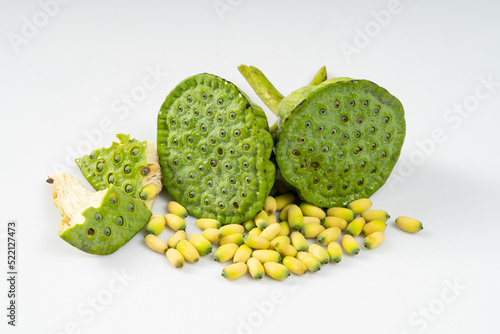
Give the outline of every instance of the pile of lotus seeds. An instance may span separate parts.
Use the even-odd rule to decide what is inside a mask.
[[[327,211],[306,202],[297,204],[294,194],[284,194],[276,197],[268,196],[263,209],[254,218],[242,224],[228,224],[222,226],[218,220],[206,218],[198,219],[195,224],[203,232],[187,235],[185,218],[188,214],[185,208],[175,201],[170,201],[167,207],[168,215],[157,214],[152,217],[146,227],[148,235],[144,238],[147,246],[156,252],[164,254],[175,268],[182,268],[186,262],[195,263],[203,256],[210,254],[213,249],[213,244],[217,243],[218,247],[213,254],[216,262],[224,263],[232,260],[232,264],[227,265],[222,272],[222,276],[229,280],[234,280],[249,272],[254,279],[261,279],[265,274],[276,280],[284,280],[291,274],[302,275],[308,271],[313,273],[319,270],[321,266],[329,262],[336,263],[341,261],[343,253],[342,248],[348,255],[355,256],[361,249],[355,238],[363,233],[364,237],[363,245],[368,249],[376,248],[384,242],[387,221],[390,217],[385,210],[371,210],[372,202],[366,198],[356,200],[343,207],[331,207]],[[423,229],[422,222],[408,217],[399,217],[395,221],[398,227],[407,232],[415,233]],[[166,243],[159,236],[166,226],[176,232]]]

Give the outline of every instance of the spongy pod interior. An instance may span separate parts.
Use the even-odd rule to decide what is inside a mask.
[[[57,173],[48,179],[53,183],[52,192],[53,201],[63,217],[59,230],[60,237],[78,249],[89,253],[103,255],[113,253],[127,242],[145,226],[151,216],[151,212],[144,202],[127,194],[124,190],[113,185],[106,189],[96,192],[90,191],[71,175],[63,173]]]
[[[181,203],[194,217],[217,218],[222,224],[233,223],[240,223],[252,218],[262,207],[275,179],[276,169],[270,158],[273,147],[273,140],[268,130],[267,119],[262,109],[254,104],[232,83],[214,75],[204,73],[189,77],[176,86],[168,95],[158,114],[158,152],[166,189],[176,202]]]

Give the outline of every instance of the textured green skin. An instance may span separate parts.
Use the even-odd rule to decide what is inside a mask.
[[[199,74],[186,79],[171,91],[161,108],[158,117],[158,154],[164,178],[164,184],[172,198],[183,205],[190,214],[198,218],[215,218],[223,224],[244,222],[254,217],[262,208],[274,182],[276,169],[270,158],[273,147],[273,140],[269,133],[266,115],[261,108],[255,105],[233,84],[219,77],[209,74]],[[235,138],[234,133],[237,129],[241,131],[241,135]],[[243,150],[245,144],[251,145],[247,152]],[[201,130],[202,123],[207,127],[206,133]],[[216,168],[211,166],[212,159],[217,162]],[[207,93],[206,101],[201,98],[203,92]],[[220,133],[221,129],[227,131],[223,138]],[[207,109],[212,109],[212,116],[207,115]],[[210,141],[211,136],[217,141],[214,145]],[[231,164],[231,169],[224,168],[226,163]],[[192,154],[192,161],[187,160],[188,154]],[[236,117],[231,120],[230,113],[235,113]],[[235,184],[230,183],[231,176],[235,179]],[[244,180],[248,177],[252,180],[249,184]],[[219,115],[223,117],[222,123],[218,122]],[[224,99],[221,106],[218,102],[220,98]],[[195,117],[195,110],[199,110],[199,115]],[[192,137],[192,143],[188,142],[188,136]],[[196,193],[194,197],[190,197],[191,191]],[[243,197],[241,192],[246,192],[247,198]],[[235,149],[234,154],[230,154],[230,149]],[[250,165],[244,168],[245,160]],[[188,102],[188,96],[192,97],[192,102]],[[173,143],[174,139],[178,140],[177,146]],[[202,149],[202,145],[206,145],[205,153]],[[217,154],[221,148],[223,155]],[[177,183],[180,177],[183,184]],[[209,199],[210,203],[206,204],[205,199]],[[175,118],[175,126],[171,123]],[[195,177],[190,179],[190,173]],[[212,186],[207,185],[212,180]],[[200,164],[204,170],[199,169]],[[219,207],[220,202],[224,207]]]
[[[382,88],[367,80],[353,80],[346,78],[328,80],[316,87],[308,86],[293,93],[282,101],[278,107],[280,118],[280,128],[277,136],[276,159],[283,178],[295,188],[303,199],[320,207],[344,206],[353,200],[370,196],[382,186],[389,176],[400,154],[405,135],[404,110],[399,100]],[[382,121],[385,116],[390,116],[389,124],[383,125]],[[341,102],[339,108],[332,107],[336,98]],[[370,114],[377,108],[381,111],[375,118]],[[349,117],[345,124],[339,119],[343,114]],[[371,135],[367,132],[373,125],[377,130]],[[355,100],[355,106],[351,108],[347,105],[350,100]],[[360,116],[364,117],[362,124],[357,124],[356,120]],[[362,108],[363,100],[369,100],[367,108]],[[386,142],[383,138],[388,132],[392,137]],[[354,149],[359,146],[362,150],[358,154],[354,154]],[[326,115],[320,115],[320,109],[326,109]],[[370,146],[374,141],[377,145],[372,151]],[[356,139],[355,134],[359,129],[361,136]],[[323,153],[321,149],[327,146],[329,151]],[[337,157],[340,151],[344,152],[343,158]],[[341,139],[346,132],[349,140]],[[333,129],[338,130],[336,135],[330,134]],[[304,142],[298,143],[299,137],[304,137]],[[359,167],[363,160],[367,163],[364,167]],[[311,122],[310,128],[306,128],[306,121]],[[317,131],[320,126],[325,127],[322,132]],[[374,174],[370,172],[373,167],[377,168]],[[314,152],[309,152],[309,147],[314,147]],[[382,152],[386,152],[386,157],[381,157]],[[349,182],[347,190],[342,188]],[[349,171],[343,171],[349,165]],[[297,157],[293,151],[300,153]],[[363,183],[358,185],[362,177]]]
[[[113,185],[111,185],[105,195],[102,203],[99,208],[90,207],[84,210],[82,214],[85,218],[85,222],[67,229],[59,235],[60,237],[75,247],[85,252],[100,255],[106,255],[114,252],[125,244],[141,230],[149,220],[152,214],[145,204],[142,200],[133,198],[127,194],[121,189]],[[100,222],[96,221],[94,217],[97,212],[101,213],[103,218]],[[115,220],[117,216],[123,217],[123,225],[119,226]],[[87,232],[89,228],[93,228],[96,232],[92,237],[88,236]],[[110,196],[116,195],[117,203],[115,204],[110,203]],[[110,236],[106,236],[103,231],[106,227],[110,228],[111,232]],[[127,207],[129,203],[133,204],[135,208],[133,212],[128,211]]]
[[[147,167],[146,154],[146,141],[140,142],[135,139],[131,140],[129,135],[119,134],[117,136],[121,143],[113,142],[110,148],[103,148],[94,150],[95,157],[93,160],[89,154],[75,160],[81,171],[84,176],[96,191],[107,189],[110,185],[108,178],[112,172],[115,178],[114,185],[123,189],[128,185],[132,185],[133,189],[130,195],[138,199],[142,188],[142,181],[143,177],[140,173],[142,167]],[[140,152],[136,157],[129,154],[134,147],[140,147]],[[97,172],[97,162],[103,162],[103,171]],[[126,165],[130,166],[132,170],[130,174],[125,174],[124,169]],[[119,163],[114,162],[115,154],[121,154],[121,158]]]

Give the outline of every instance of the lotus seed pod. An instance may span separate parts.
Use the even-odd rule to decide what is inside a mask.
[[[146,226],[146,230],[149,234],[153,234],[157,236],[164,230],[166,221],[165,222],[165,217],[161,214],[157,214],[153,216],[152,216]]]
[[[217,229],[212,228],[208,228],[204,230],[203,230],[202,234],[209,242],[214,243],[220,241],[221,238],[223,237],[221,232]]]
[[[162,254],[165,253],[168,247],[166,243],[155,235],[153,234],[148,234],[145,238],[145,242],[148,247],[154,251]]]
[[[327,210],[327,215],[344,219],[347,223],[351,222],[355,217],[355,215],[353,211],[349,209],[340,207],[333,207]]]
[[[251,219],[243,223],[243,225],[246,231],[249,231],[256,227],[256,225],[253,219]]]
[[[270,196],[269,195],[266,199],[263,210],[264,211],[269,215],[274,214],[277,208],[277,203],[274,197]]]
[[[317,240],[320,243],[325,246],[326,246],[332,242],[337,240],[340,236],[341,234],[341,230],[337,227],[331,227],[327,229],[326,229],[318,235]]]
[[[364,246],[369,249],[372,249],[377,247],[385,240],[385,236],[383,232],[379,231],[377,231],[365,237],[364,242]]]
[[[223,237],[230,236],[228,235],[235,234],[243,234],[245,231],[244,226],[237,224],[227,224],[229,225],[222,226],[219,230],[222,234]]]
[[[372,221],[368,223],[364,226],[362,231],[365,236],[367,236],[375,232],[379,232],[377,231],[383,232],[386,228],[386,223],[380,220],[372,220]]]
[[[284,221],[282,222],[280,222],[281,228],[281,229],[278,235],[283,236],[287,236],[289,235],[291,230],[289,225],[288,222]]]
[[[292,274],[299,275],[299,276],[305,274],[307,271],[307,267],[300,261],[294,257],[290,256],[285,256],[283,259],[283,265],[287,267]]]
[[[304,251],[299,251],[296,256],[296,258],[300,261],[306,266],[307,270],[313,273],[313,272],[317,272],[320,268],[321,264],[319,260],[316,257],[309,253]]]
[[[306,240],[303,234],[297,231],[293,231],[290,236],[291,244],[296,248],[298,252],[305,251],[307,251],[307,247],[308,245]]]
[[[217,248],[217,249],[214,254],[214,257],[215,261],[222,263],[231,260],[234,256],[239,247],[239,245],[235,244],[226,244]]]
[[[345,232],[350,235],[354,236],[354,237],[359,235],[362,231],[364,226],[365,226],[365,219],[361,217],[357,217],[349,223],[347,227]]]
[[[260,234],[260,237],[270,241],[278,235],[281,229],[281,225],[277,223],[274,223],[265,228]]]
[[[187,240],[181,240],[177,243],[176,248],[183,256],[185,260],[191,263],[195,263],[199,261],[200,255],[196,248],[192,243]]]
[[[268,247],[272,250],[275,250],[275,247],[276,243],[280,242],[285,243],[289,243],[291,242],[289,237],[284,235],[278,235],[270,241],[270,247]]]
[[[311,223],[309,224],[304,224],[301,229],[301,233],[303,234],[305,238],[317,238],[319,234],[325,230],[325,228],[321,225]]]
[[[310,244],[308,247],[308,252],[317,258],[321,264],[323,264],[328,263],[330,259],[327,250],[321,246],[316,244]]]
[[[260,235],[262,231],[260,228],[256,227],[254,228],[248,232],[248,234],[255,235]]]
[[[167,210],[171,213],[176,215],[184,219],[185,218],[188,216],[187,210],[180,204],[174,201],[170,201],[167,205]]]
[[[215,219],[205,218],[201,218],[196,221],[196,226],[203,231],[204,230],[208,228],[211,228],[218,229],[221,227],[221,223],[217,220]]]
[[[270,223],[268,214],[264,211],[262,210],[255,216],[254,220],[256,224],[256,226],[262,229],[266,228]]]
[[[400,154],[405,136],[405,128],[404,109],[399,100],[383,88],[370,81],[347,78],[339,78],[327,80],[318,85],[310,85],[297,90],[284,98],[258,69],[242,65],[238,68],[260,97],[278,117],[278,128],[276,132],[276,160],[283,179],[293,186],[304,200],[321,207],[343,206],[356,199],[369,197],[383,185],[389,176]]]
[[[187,238],[187,233],[183,230],[178,230],[172,237],[171,236],[167,242],[168,249],[169,248],[176,248],[178,242],[182,240],[186,240]]]
[[[415,219],[407,217],[401,216],[403,217],[398,217],[396,220],[396,225],[397,223],[398,227],[405,231],[410,233],[414,233],[418,232],[423,229],[422,223],[419,221]]]
[[[202,217],[218,219],[223,225],[231,223],[242,223],[254,217],[262,208],[275,180],[276,169],[270,158],[273,147],[273,140],[268,130],[268,122],[265,114],[261,108],[255,105],[233,84],[219,77],[206,73],[189,77],[176,86],[169,94],[162,106],[158,116],[158,152],[163,173],[165,186],[172,198],[184,206],[190,214],[198,218]]]
[[[238,245],[239,246],[243,244],[244,242],[244,238],[242,234],[232,234],[225,237],[221,238],[219,242],[219,246],[233,243]]]
[[[344,230],[347,226],[348,224],[345,219],[344,219],[337,217],[330,216],[326,216],[323,221],[323,224],[325,228],[336,227],[341,228],[339,229]]]
[[[181,268],[184,266],[185,260],[183,256],[177,249],[173,248],[169,248],[166,252],[166,256],[170,263],[176,268]]]
[[[248,269],[251,275],[254,279],[261,279],[264,275],[265,274],[263,265],[262,264],[259,260],[253,257],[251,257],[247,262]]]
[[[250,258],[252,254],[252,249],[248,246],[244,244],[242,245],[240,245],[233,258],[233,262],[235,263],[239,262],[246,263]]]
[[[301,210],[297,205],[293,204],[288,210],[288,222],[291,229],[292,230],[300,230],[304,224],[303,220],[303,214]]]
[[[277,218],[274,214],[270,214],[269,216],[268,214],[269,220],[269,225],[276,223],[277,223]]]
[[[111,147],[98,149],[93,151],[89,154],[75,160],[83,175],[95,190],[106,190],[111,184],[120,188],[132,197],[145,200],[147,205],[150,210],[162,187],[162,173],[159,164],[156,143],[148,141],[140,142],[135,139],[131,139],[129,135],[118,134],[119,143],[113,142]]]
[[[234,263],[227,266],[223,269],[222,274],[223,277],[229,280],[233,280],[238,278],[242,276],[246,273],[248,268],[246,264],[241,262],[239,263]]]
[[[268,240],[264,238],[260,237],[260,235],[252,234],[248,233],[244,238],[244,243],[248,245],[250,247],[254,249],[268,249],[270,244],[269,245],[269,240]]]
[[[287,204],[281,211],[279,215],[279,220],[282,221],[287,221],[288,219],[288,211],[291,206],[295,204],[291,203],[289,204]]]
[[[325,212],[320,208],[312,204],[306,202],[302,202],[300,205],[300,209],[301,209],[304,216],[308,216],[315,217],[321,220],[326,216]]]
[[[358,215],[367,210],[372,206],[372,203],[370,199],[366,198],[360,198],[362,199],[355,200],[351,202],[347,205],[347,208],[353,211],[355,215]]]
[[[52,184],[52,200],[60,212],[63,218],[59,230],[59,236],[73,246],[87,253],[102,255],[113,253],[125,244],[146,225],[151,216],[151,211],[142,200],[131,197],[122,189],[113,185],[103,191],[92,192],[69,174],[58,173],[46,180]]]
[[[341,242],[344,249],[349,255],[357,255],[359,252],[359,246],[355,239],[351,235],[345,234],[342,238]]]
[[[327,249],[330,259],[330,261],[334,263],[338,263],[341,261],[342,257],[342,250],[340,244],[337,242],[333,241],[328,244]]]
[[[321,223],[320,219],[319,219],[316,217],[308,216],[304,216],[304,218],[303,223],[306,224],[310,224],[308,223],[320,225]]]
[[[168,214],[164,216],[168,227],[174,231],[183,230],[187,229],[186,228],[186,223],[183,218],[180,217],[174,214]]]
[[[262,250],[254,250],[252,254],[252,257],[257,258],[261,263],[272,262],[280,262],[281,260],[281,256],[277,251],[265,249],[265,250],[260,249]]]
[[[283,257],[288,256],[295,257],[297,253],[297,251],[295,247],[288,243],[284,242],[277,242],[275,245],[275,250],[283,256]]]
[[[287,205],[292,204],[295,200],[295,196],[292,194],[284,194],[279,196],[278,196],[275,198],[276,202],[276,211],[282,211]]]
[[[193,245],[201,256],[204,256],[209,254],[212,250],[212,246],[209,240],[206,239],[206,238],[199,234],[195,233],[189,235],[189,242]]]
[[[266,262],[262,264],[264,265],[263,266],[266,274],[272,278],[276,280],[283,280],[290,276],[290,272],[288,268],[282,264],[274,262]]]
[[[382,210],[367,210],[363,212],[362,212],[361,216],[365,219],[366,222],[369,222],[373,220],[381,220],[385,222],[390,218],[389,214],[386,211]]]

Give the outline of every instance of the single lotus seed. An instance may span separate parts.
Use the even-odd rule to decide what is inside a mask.
[[[342,159],[344,156],[344,152],[343,150],[339,150],[337,153],[337,158]]]
[[[212,187],[213,185],[213,181],[212,180],[208,180],[207,182],[207,186]]]
[[[180,176],[177,180],[177,182],[179,185],[183,184],[183,180]]]
[[[118,200],[116,194],[110,194],[109,199],[109,203],[112,204],[116,204]]]
[[[244,192],[241,192],[241,196],[244,198],[248,197],[247,196],[246,192],[242,191]]]
[[[310,153],[314,152],[315,148],[311,146],[311,147],[308,148],[308,152]]]
[[[176,157],[173,161],[173,165],[176,166],[178,166],[179,162],[179,161]]]
[[[217,167],[217,161],[213,160],[211,160],[210,163],[211,167],[215,167],[213,168]]]
[[[343,115],[340,117],[340,121],[344,123],[348,122],[348,117],[347,115]]]
[[[318,127],[317,131],[321,133],[324,129],[324,125],[323,127],[322,125]]]
[[[139,147],[136,147],[132,148],[130,152],[131,156],[135,156],[134,157],[139,155],[140,151],[140,148]]]
[[[366,166],[366,160],[365,162],[364,160],[359,163],[359,168],[362,169]]]
[[[171,125],[174,126],[175,126],[177,122],[175,118],[172,118],[170,122]]]
[[[370,127],[369,132],[370,135],[374,134],[376,130],[376,128],[374,127]]]
[[[377,168],[378,167],[374,166],[370,169],[370,173],[374,174],[377,170]]]
[[[362,104],[362,108],[367,108],[368,106],[368,100],[364,100]]]
[[[229,153],[230,155],[234,155],[235,153],[235,151],[232,147],[230,150],[229,148]]]
[[[121,216],[117,216],[115,220],[115,222],[118,226],[122,226],[124,222],[123,217]]]
[[[226,135],[226,131],[225,130],[221,130],[220,133],[220,137],[224,138]]]
[[[202,145],[201,144],[200,149],[203,153],[206,153],[207,151],[207,146],[206,145]]]
[[[337,98],[334,102],[333,106],[335,107],[333,108],[339,108],[340,104],[340,102]]]
[[[175,137],[172,141],[172,142],[174,146],[178,146],[178,139],[176,138]]]
[[[110,174],[108,177],[108,182],[109,184],[113,184],[115,182],[115,178],[113,174]]]
[[[93,150],[93,152],[91,152],[89,156],[90,158],[90,160],[94,160],[96,158],[96,154]]]
[[[311,165],[311,167],[315,168],[315,169],[319,167],[319,163],[317,162],[312,162]]]
[[[384,151],[382,151],[380,155],[381,158],[385,158],[387,155],[388,154]]]
[[[102,172],[104,167],[103,162],[101,161],[97,163],[96,168],[97,172]]]
[[[322,153],[327,153],[329,151],[329,147],[327,146],[325,146],[321,149]]]
[[[224,167],[228,170],[232,169],[232,168],[231,164],[227,163],[226,164],[225,162]]]
[[[385,116],[382,120],[382,124],[386,125],[387,124],[388,124],[390,120],[389,116]]]
[[[126,165],[124,168],[124,173],[126,174],[130,174],[132,171],[132,167],[130,165]]]
[[[134,204],[132,203],[128,203],[127,208],[128,211],[130,212],[134,212],[135,208]]]
[[[244,151],[248,151],[250,149],[250,145],[248,144],[244,144],[242,148],[243,148]]]
[[[347,190],[349,186],[349,182],[347,182],[349,181],[345,182],[342,184],[342,188],[343,190]]]
[[[242,165],[243,165],[244,168],[248,168],[249,167],[249,163],[246,161],[244,161]]]
[[[356,101],[352,100],[350,102],[349,100],[348,106],[351,108],[355,106],[355,102]]]
[[[94,215],[94,218],[97,222],[101,222],[103,218],[103,217],[102,213],[98,212],[97,211]]]
[[[310,121],[306,121],[305,123],[305,127],[308,128],[312,127],[311,126],[311,122]]]
[[[363,185],[364,181],[364,179],[363,178],[359,178],[357,181],[357,185],[359,186]]]
[[[316,175],[313,179],[313,183],[315,184],[319,183],[320,180]]]
[[[149,167],[145,167],[141,169],[141,175],[145,176],[149,174],[150,173],[150,169]]]
[[[231,112],[229,116],[231,120],[234,120],[236,117],[236,113],[235,112]]]
[[[300,154],[301,153],[297,150],[293,150],[292,153],[294,156],[299,156]]]
[[[350,165],[346,165],[343,170],[344,173],[346,173],[350,171]]]
[[[234,131],[234,135],[235,137],[239,137],[241,133],[242,132],[238,129]]]
[[[220,209],[224,209],[225,208],[225,204],[223,202],[219,202],[218,206],[219,206]]]
[[[183,123],[186,127],[189,126],[190,123],[189,120],[184,120]]]
[[[207,126],[204,124],[202,124],[200,128],[202,132],[206,132],[207,130]]]
[[[334,168],[333,167],[329,167],[327,170],[328,173],[332,173],[334,170]]]
[[[390,137],[391,139],[391,135],[392,134],[388,133],[384,136],[384,140],[387,141],[389,141]]]
[[[360,131],[356,131],[354,135],[356,139],[357,138],[360,138],[361,134],[361,132]]]
[[[131,184],[127,184],[125,187],[125,192],[130,193],[133,191],[133,186]]]
[[[336,135],[338,133],[338,129],[332,129],[330,133],[332,134],[330,135]]]
[[[187,160],[190,161],[193,159],[193,155],[192,154],[188,154],[186,157]]]
[[[362,148],[358,146],[354,149],[354,154],[359,154],[362,150]]]
[[[370,146],[370,150],[374,150],[376,148],[377,144],[376,143],[372,143]]]
[[[187,142],[190,144],[192,144],[194,140],[192,136],[188,136],[187,138]]]
[[[236,179],[232,177],[230,179],[229,177],[229,181],[231,184],[235,184],[236,183]]]
[[[222,116],[218,116],[217,118],[217,122],[220,123],[224,122],[223,121],[223,117]]]
[[[139,197],[143,200],[147,200],[148,198],[147,193],[145,191],[141,191],[139,195]]]
[[[245,177],[245,182],[248,184],[252,183],[251,182],[251,178],[249,177]]]
[[[189,178],[192,179],[196,178],[195,177],[195,174],[192,172],[189,173]]]
[[[222,105],[224,102],[225,101],[221,98],[219,98],[218,101],[218,105]]]
[[[379,109],[374,109],[372,112],[372,116],[374,117],[378,116],[379,112]]]
[[[194,191],[190,191],[189,193],[189,197],[192,198],[196,197],[196,192]]]
[[[190,94],[187,98],[187,102],[190,103],[192,102],[192,97]]]
[[[178,107],[178,111],[181,112],[183,111],[183,109],[182,105],[179,105]]]
[[[305,141],[305,137],[303,136],[299,137],[297,139],[298,144],[299,143],[303,143]]]
[[[207,113],[208,116],[211,116],[213,112],[212,109],[208,109],[206,113]]]
[[[228,192],[226,188],[222,188],[221,191],[222,194],[226,195]]]
[[[209,198],[205,198],[204,201],[205,206],[209,206],[211,202]]]
[[[321,116],[325,116],[327,112],[326,109],[321,109],[320,108],[319,113]]]
[[[104,232],[103,230],[105,236],[110,236],[111,234],[111,229],[108,227],[104,228]]]
[[[200,113],[198,109],[194,109],[193,113],[195,117],[198,117]]]
[[[347,141],[349,139],[349,135],[346,133],[344,133],[342,137],[342,140]]]
[[[206,100],[207,98],[207,93],[203,92],[201,95],[202,100]]]
[[[334,185],[333,187],[333,183],[328,183],[327,186],[327,190],[329,190],[329,191],[333,189]]]
[[[363,122],[363,117],[359,116],[358,116],[356,120],[357,125],[358,124],[362,124]]]
[[[203,165],[199,165],[198,168],[199,171],[203,172],[205,170],[205,166]]]

